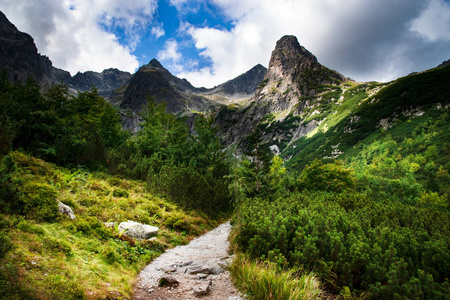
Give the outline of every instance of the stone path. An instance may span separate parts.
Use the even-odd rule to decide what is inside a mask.
[[[229,273],[226,269],[227,265],[231,263],[232,258],[228,253],[229,243],[227,239],[231,228],[229,221],[219,226],[213,230],[193,240],[187,246],[179,246],[168,250],[163,254],[157,258],[142,271],[139,276],[134,295],[134,299],[147,300],[147,299],[176,300],[180,300],[195,299],[199,298],[217,300],[239,300],[244,298],[237,291],[232,284]],[[163,286],[160,286],[160,281],[162,281]]]

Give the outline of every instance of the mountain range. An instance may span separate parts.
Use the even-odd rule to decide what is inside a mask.
[[[289,159],[298,152],[297,146],[301,138],[309,138],[319,133],[325,133],[345,120],[349,119],[341,134],[351,134],[354,126],[361,118],[356,111],[364,102],[377,100],[377,93],[385,87],[396,84],[396,81],[389,83],[357,83],[341,74],[320,64],[315,56],[301,45],[295,36],[284,36],[277,42],[270,59],[268,69],[259,64],[247,72],[218,86],[209,89],[195,87],[186,80],[174,76],[155,59],[140,68],[136,73],[132,74],[115,69],[107,69],[100,73],[89,71],[71,76],[69,72],[54,67],[48,57],[39,54],[31,36],[19,31],[0,11],[0,68],[7,71],[12,81],[31,77],[45,88],[55,84],[64,83],[73,94],[96,87],[100,95],[120,110],[123,127],[131,131],[139,130],[139,114],[145,106],[149,97],[154,98],[156,102],[165,101],[167,105],[166,110],[174,115],[191,117],[199,113],[205,114],[212,113],[216,115],[215,124],[218,128],[218,133],[225,145],[239,152],[246,148],[248,136],[256,130],[260,132],[262,140],[273,152]],[[392,125],[389,116],[400,112],[388,111],[387,117],[376,121],[376,127],[385,129]],[[341,150],[329,147],[323,151],[322,158],[336,158]],[[403,107],[402,112],[417,108]],[[448,65],[448,61],[441,64],[440,69]],[[421,75],[416,72],[409,77]]]

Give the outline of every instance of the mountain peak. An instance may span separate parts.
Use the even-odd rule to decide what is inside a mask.
[[[158,60],[154,58],[149,62],[148,66],[150,66],[154,68],[160,69],[164,67],[162,65]]]
[[[157,59],[153,58],[147,65],[144,65],[139,68],[139,71],[143,71],[158,70],[165,70],[165,69],[162,65]]]
[[[291,35],[285,35],[281,39],[277,41],[276,46],[274,50],[275,54],[279,54],[283,57],[290,58],[288,57],[296,58],[301,57],[305,57],[312,60],[317,61],[316,57],[302,46],[300,44],[295,36]]]
[[[228,81],[212,89],[213,92],[218,93],[222,93],[228,95],[235,95],[240,94],[249,95],[253,95],[255,91],[263,79],[267,70],[265,67],[260,64],[258,64],[248,71],[231,80]]]
[[[300,44],[295,36],[290,35],[286,35],[277,41],[275,49],[273,50],[271,58],[269,64],[269,72],[273,72],[279,77],[283,77],[289,73],[294,69],[298,69],[299,71],[303,71],[310,68],[314,65],[318,63],[316,57],[310,52],[302,46]]]

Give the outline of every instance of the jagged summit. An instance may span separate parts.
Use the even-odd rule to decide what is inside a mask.
[[[99,93],[107,99],[113,90],[121,86],[130,79],[131,74],[115,69],[107,69],[100,73],[89,71],[83,73],[79,72],[72,77],[69,72],[53,67],[52,63],[48,57],[40,55],[32,37],[26,33],[20,32],[7,18],[0,10],[0,71],[5,70],[8,72],[11,81],[22,80],[32,78],[43,86],[50,86],[54,84],[58,84],[62,82],[68,86],[71,93],[76,93],[88,90],[95,86],[99,89]]]
[[[438,67],[442,67],[449,66],[450,64],[450,59],[445,61],[443,61],[440,65],[439,63]]]
[[[148,64],[144,65],[139,68],[140,71],[151,70],[165,69],[159,61],[155,58],[153,58]]]
[[[18,31],[16,27],[9,21],[4,13],[0,11],[0,30],[7,30]]]
[[[265,85],[256,93],[261,96],[271,94],[271,98],[291,98],[294,96],[289,93],[295,93],[301,96],[314,96],[317,92],[317,85],[332,84],[348,80],[347,78],[335,71],[329,69],[321,65],[315,56],[300,44],[295,36],[289,35],[281,38],[276,44],[276,46],[272,53],[268,70],[264,79]]]
[[[289,71],[293,69],[303,71],[311,67],[318,62],[315,56],[310,52],[300,45],[296,37],[291,35],[282,37],[279,41],[277,41],[275,49],[273,50],[269,64],[269,72],[273,73],[279,77],[289,75]]]

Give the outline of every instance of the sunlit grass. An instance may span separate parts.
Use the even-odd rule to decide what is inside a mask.
[[[32,216],[0,215],[13,225],[7,234],[15,245],[1,260],[0,293],[3,299],[107,299],[128,299],[132,298],[133,286],[138,274],[148,263],[166,249],[175,246],[188,243],[192,238],[216,226],[221,221],[206,216],[193,210],[187,211],[178,206],[148,192],[145,183],[116,177],[105,173],[92,173],[82,170],[68,170],[16,153],[15,157],[23,180],[48,184],[56,188],[57,199],[72,208],[77,218],[73,221],[63,215],[50,223],[35,220]],[[156,242],[127,240],[112,228],[106,228],[102,222],[120,222],[130,220],[160,227]],[[125,191],[114,196],[113,192],[118,189]]]
[[[242,292],[246,293],[248,299],[268,300],[273,299],[273,300],[322,299],[327,298],[321,287],[321,284],[314,274],[310,273],[306,274],[295,274],[291,271],[279,271],[275,265],[269,263],[255,262],[250,260],[241,254],[237,256],[230,268],[234,283]]]

